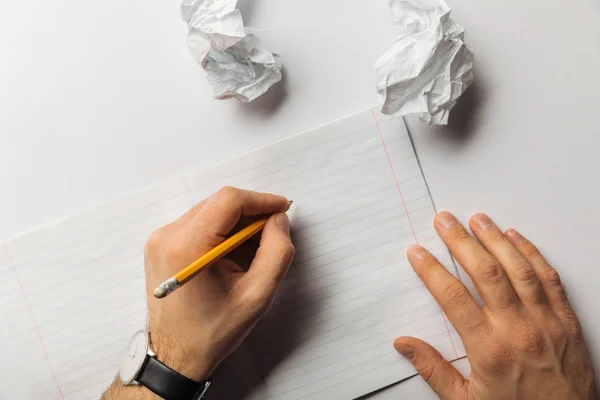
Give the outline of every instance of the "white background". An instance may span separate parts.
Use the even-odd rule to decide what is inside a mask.
[[[269,30],[262,35],[269,49],[283,55],[285,82],[253,104],[213,100],[205,76],[186,49],[186,27],[179,19],[179,3],[153,0],[0,0],[0,238],[6,238],[169,178],[194,166],[207,165],[376,104],[372,63],[392,44],[393,34],[386,0],[241,0],[247,25]],[[466,27],[467,40],[476,53],[476,84],[463,99],[448,128],[433,130],[413,119],[408,121],[438,208],[453,210],[464,221],[475,211],[486,211],[504,227],[518,227],[539,245],[560,270],[574,304],[583,321],[596,363],[600,367],[600,320],[594,310],[600,299],[600,270],[597,253],[600,222],[598,180],[600,169],[600,111],[600,1],[590,0],[452,0],[454,19]],[[377,399],[435,399],[421,379],[412,379],[377,395]],[[10,362],[1,349],[2,388],[11,391]]]

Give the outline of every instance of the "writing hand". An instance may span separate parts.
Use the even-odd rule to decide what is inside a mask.
[[[233,188],[224,188],[195,207],[176,221],[161,228],[152,234],[145,248],[146,268],[146,286],[148,302],[150,336],[153,348],[160,360],[180,373],[196,380],[207,379],[219,363],[238,346],[268,309],[282,280],[286,274],[294,255],[294,247],[291,242],[288,217],[282,212],[288,206],[288,200],[282,196],[241,190]],[[264,228],[259,246],[248,272],[230,259],[221,260],[164,299],[157,299],[152,295],[155,287],[206,252],[223,242],[242,217],[273,214]]]

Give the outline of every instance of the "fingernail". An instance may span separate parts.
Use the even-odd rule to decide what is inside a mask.
[[[453,227],[457,225],[458,221],[453,215],[448,212],[443,212],[439,213],[436,218],[444,228],[448,229]]]
[[[407,250],[418,259],[422,259],[426,258],[429,254],[429,253],[426,249],[419,245],[413,245]]]
[[[398,343],[394,342],[394,348],[403,356],[409,360],[413,359],[415,355],[414,349],[413,348],[402,343]]]
[[[479,213],[480,214],[476,214],[472,217],[476,228],[483,231],[488,231],[494,228],[496,226],[493,222],[487,215]]]
[[[279,213],[275,218],[275,221],[278,226],[283,230],[289,233],[290,229],[290,223],[287,214],[283,213]]]
[[[510,230],[507,230],[506,234],[510,241],[514,244],[521,244],[526,242],[526,240],[520,233],[513,229],[508,229]]]

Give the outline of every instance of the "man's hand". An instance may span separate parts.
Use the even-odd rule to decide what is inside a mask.
[[[416,272],[443,309],[463,340],[472,371],[468,381],[431,346],[416,338],[400,337],[394,343],[395,348],[412,362],[418,372],[443,400],[488,400],[505,399],[548,400],[552,399],[585,400],[596,399],[593,366],[585,344],[578,319],[569,304],[557,271],[549,265],[532,243],[512,229],[502,233],[486,215],[478,214],[471,218],[470,226],[478,241],[471,237],[455,217],[443,211],[435,219],[435,228],[456,259],[471,277],[485,305],[482,309],[463,284],[451,275],[430,253],[420,246],[412,246],[408,252],[408,258]]]
[[[289,202],[282,196],[241,190],[233,188],[225,188],[200,203],[176,221],[161,228],[152,234],[145,248],[146,289],[148,302],[149,326],[151,346],[160,361],[180,373],[196,381],[206,380],[221,361],[239,345],[270,307],[280,283],[286,274],[294,255],[294,247],[291,242],[289,220],[284,212]],[[259,247],[248,271],[229,259],[221,260],[164,299],[156,299],[152,293],[158,285],[208,251],[224,241],[228,235],[244,217],[252,217],[272,214],[263,231]],[[115,381],[106,398],[129,398],[125,392],[130,389]],[[141,391],[152,397],[147,389],[131,388],[131,393]]]

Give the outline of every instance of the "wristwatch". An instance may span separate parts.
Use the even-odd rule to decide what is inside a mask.
[[[155,353],[150,349],[149,336],[148,332],[144,330],[140,330],[134,334],[127,347],[126,352],[120,364],[119,371],[119,377],[122,384],[127,385],[133,385],[137,384],[142,385],[161,397],[166,400],[199,400],[203,398],[211,384],[210,380],[203,382],[197,382],[182,375],[167,366],[158,360]]]

